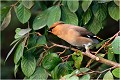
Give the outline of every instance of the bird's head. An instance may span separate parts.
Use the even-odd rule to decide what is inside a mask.
[[[48,32],[51,32],[53,28],[54,28],[58,25],[60,24],[64,24],[65,23],[61,21],[57,21],[59,22],[56,22],[51,26],[50,27],[48,30]]]

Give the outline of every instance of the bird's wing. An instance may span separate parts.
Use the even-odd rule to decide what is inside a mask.
[[[76,27],[73,29],[80,33],[81,36],[87,36],[88,35],[92,36],[95,35],[86,29],[82,27],[78,27],[80,26]]]
[[[59,24],[61,25],[65,25],[61,27],[64,27],[65,30],[65,27],[70,30],[71,28],[72,31],[77,33],[78,36],[78,34],[84,37],[91,37],[95,35],[86,29],[86,28],[78,26],[67,24]]]

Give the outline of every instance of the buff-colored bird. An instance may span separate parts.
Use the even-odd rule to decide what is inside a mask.
[[[93,36],[93,34],[86,29],[82,27],[69,24],[65,24],[61,21],[55,23],[50,27],[49,31],[55,35],[56,35],[60,38],[64,40],[70,44],[74,46],[80,47],[84,46],[87,47],[93,43],[98,43],[98,40],[94,38],[97,36]]]

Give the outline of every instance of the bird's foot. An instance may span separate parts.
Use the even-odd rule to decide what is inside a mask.
[[[84,44],[84,46],[86,50],[87,51],[85,52],[90,51],[90,46],[93,44],[89,43],[88,44]]]

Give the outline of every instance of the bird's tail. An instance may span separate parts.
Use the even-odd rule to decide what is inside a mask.
[[[103,40],[103,39],[97,36],[96,37],[97,39],[102,40]]]
[[[98,44],[100,40],[101,41],[104,39],[101,39],[101,38],[97,36],[93,36],[93,38],[92,38],[94,42]]]

